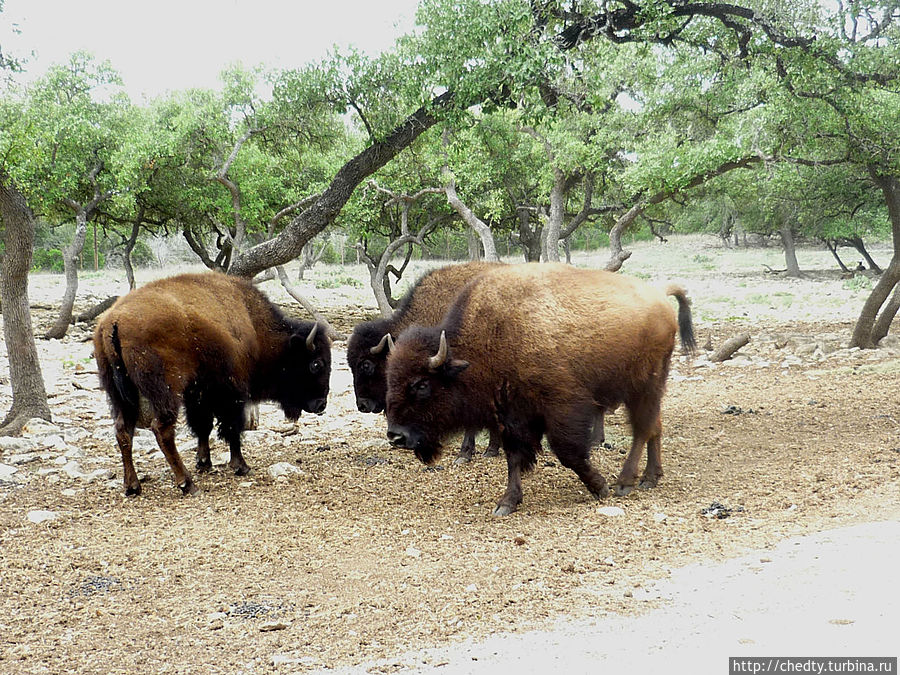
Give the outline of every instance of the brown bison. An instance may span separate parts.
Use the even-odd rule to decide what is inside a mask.
[[[209,439],[215,417],[220,436],[230,444],[230,467],[240,476],[250,471],[241,453],[241,435],[245,422],[246,403],[269,400],[279,402],[287,418],[296,420],[303,410],[319,414],[325,410],[331,366],[330,342],[316,323],[288,318],[248,281],[218,273],[182,275],[155,281],[120,298],[99,320],[92,339],[101,383],[108,395],[124,469],[126,495],[138,495],[142,490],[132,462],[132,441],[141,399],[148,403],[152,415],[151,428],[173,472],[176,483],[186,495],[198,491],[175,446],[175,426],[179,410],[183,404],[187,422],[198,440],[196,470],[211,470]]]
[[[559,264],[527,264],[497,268],[477,276],[459,295],[440,325],[433,327],[412,326],[399,336],[387,364],[387,435],[393,445],[413,450],[421,462],[432,463],[440,451],[440,441],[447,433],[460,428],[486,427],[500,432],[508,463],[508,486],[493,513],[504,516],[514,511],[522,501],[521,474],[534,466],[544,433],[561,464],[573,470],[596,498],[608,495],[607,483],[589,462],[591,426],[597,407],[608,410],[624,403],[634,432],[631,448],[617,482],[617,493],[626,495],[637,482],[638,466],[645,443],[649,452],[641,486],[654,487],[662,475],[660,406],[678,329],[684,350],[693,351],[695,343],[689,305],[683,289],[673,286],[666,291],[678,299],[678,317],[663,293],[639,280],[603,271],[582,270]]]
[[[389,351],[388,344],[411,324],[436,325],[441,321],[458,293],[472,278],[489,269],[497,267],[499,263],[474,262],[443,267],[431,271],[425,275],[408,291],[391,317],[361,323],[355,327],[348,343],[347,358],[352,372],[357,405],[361,412],[379,413],[385,410],[386,385],[385,366]],[[470,461],[475,450],[475,429],[466,430],[456,462],[463,463]],[[495,456],[499,454],[500,435],[492,433],[485,456]]]

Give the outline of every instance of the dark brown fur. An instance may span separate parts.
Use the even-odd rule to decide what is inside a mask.
[[[371,352],[389,333],[395,340],[404,329],[415,324],[432,326],[440,323],[458,293],[471,279],[485,271],[497,267],[499,263],[474,262],[438,268],[424,275],[407,293],[391,317],[361,323],[355,327],[348,344],[348,363],[352,371],[357,404],[359,411],[379,413],[385,409],[386,385],[385,366],[389,350],[385,344],[376,355]],[[461,463],[471,460],[475,447],[475,431],[467,430],[457,460]],[[498,455],[500,442],[498,434],[492,435],[485,455],[494,456]]]
[[[687,299],[682,288],[669,287],[680,303],[678,318],[663,293],[640,281],[610,272],[581,270],[561,264],[527,264],[499,268],[480,275],[465,288],[438,327],[410,327],[398,339],[387,366],[388,392],[387,398],[388,436],[395,445],[411,448],[422,461],[430,463],[439,455],[441,438],[458,428],[489,427],[501,432],[509,469],[509,484],[494,513],[504,515],[515,510],[522,498],[520,475],[534,466],[543,434],[563,465],[573,470],[597,498],[608,494],[607,482],[589,463],[591,423],[597,407],[609,409],[624,403],[634,431],[631,450],[616,484],[620,494],[626,494],[637,481],[637,469],[645,443],[649,452],[641,486],[653,487],[662,475],[660,406],[677,329],[681,326],[683,347],[693,350],[693,331]],[[439,350],[441,332],[445,332],[449,349],[445,362],[435,367],[428,362]]]
[[[94,333],[94,348],[101,384],[109,396],[117,440],[123,459],[126,494],[137,495],[142,490],[132,462],[132,440],[141,400],[147,401],[152,412],[151,427],[179,485],[186,495],[196,492],[190,473],[186,470],[175,447],[175,425],[180,408],[184,406],[188,424],[198,439],[197,470],[210,470],[209,439],[214,419],[218,419],[219,435],[231,445],[231,466],[239,476],[250,471],[240,450],[246,403],[264,400],[278,401],[288,418],[297,419],[302,411],[322,413],[327,397],[331,364],[330,345],[323,328],[318,328],[310,345],[306,342],[316,324],[287,318],[257,289],[247,281],[219,273],[181,275],[152,282],[118,300],[99,320]]]

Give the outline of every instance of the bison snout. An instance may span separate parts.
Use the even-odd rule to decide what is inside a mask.
[[[383,408],[380,404],[373,399],[367,398],[358,398],[357,403],[359,411],[365,413],[377,413],[382,412]]]
[[[387,437],[389,441],[394,447],[405,448],[412,448],[410,435],[406,429],[398,426],[389,426],[387,433]]]
[[[314,399],[307,402],[306,407],[307,411],[316,414],[321,414],[325,411],[327,403],[327,398],[320,398],[318,399]]]

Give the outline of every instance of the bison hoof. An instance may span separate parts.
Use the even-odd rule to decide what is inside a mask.
[[[504,517],[509,515],[516,511],[516,507],[512,507],[504,504],[499,504],[493,512],[493,516],[500,517]]]
[[[199,489],[190,478],[178,487],[182,490],[183,495],[188,496],[192,496],[197,494],[201,491]]]
[[[137,485],[131,486],[126,486],[125,495],[128,497],[135,497],[140,495],[142,490],[140,483],[135,484]]]
[[[463,465],[468,463],[472,460],[471,456],[460,454],[455,459],[453,463],[458,466]]]
[[[621,485],[617,484],[615,487],[615,491],[616,495],[620,497],[624,497],[628,495],[633,491],[634,487],[633,485]]]
[[[498,457],[500,453],[498,448],[494,447],[488,447],[483,454],[483,457],[488,458]]]
[[[196,471],[203,473],[209,472],[213,469],[211,461],[209,459],[202,461],[198,460],[196,464]]]
[[[250,471],[250,467],[245,464],[236,467],[232,467],[236,476],[243,476],[247,475]]]
[[[638,487],[645,490],[655,488],[657,485],[657,479],[643,479]]]
[[[608,485],[604,483],[599,489],[595,495],[598,499],[602,499],[608,497],[610,492]]]

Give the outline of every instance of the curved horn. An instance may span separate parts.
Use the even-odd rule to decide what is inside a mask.
[[[370,354],[377,355],[383,352],[386,346],[390,350],[393,346],[391,337],[390,333],[386,333],[379,342],[378,344],[370,348]]]
[[[435,370],[441,366],[446,362],[448,355],[448,347],[445,332],[441,331],[440,342],[438,352],[433,356],[429,358],[428,366],[431,370]]]
[[[392,352],[394,349],[395,344],[392,337],[389,333],[386,336],[387,340],[388,352]]]
[[[318,323],[316,322],[313,327],[306,339],[306,347],[310,352],[314,352],[315,350],[314,340],[318,329]]]

